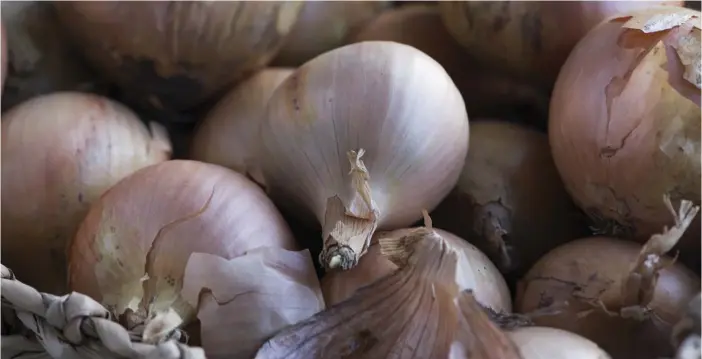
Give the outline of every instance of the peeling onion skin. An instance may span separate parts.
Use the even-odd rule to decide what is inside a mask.
[[[185,2],[175,1],[153,2],[77,2],[54,2],[62,22],[77,43],[81,44],[86,56],[101,73],[116,83],[135,101],[158,108],[185,110],[200,104],[224,88],[241,80],[267,64],[278,51],[296,20],[301,6],[301,2]]]
[[[521,355],[521,359],[610,359],[610,356],[593,342],[583,337],[573,333],[555,328],[543,327],[524,327],[518,329],[506,332],[507,335],[517,346]]]
[[[547,136],[541,133],[523,126],[496,120],[476,120],[471,125],[471,145],[461,175],[455,188],[431,215],[436,225],[469,240],[489,256],[504,274],[523,273],[549,250],[565,242],[587,235],[585,224],[564,188],[553,162]],[[506,253],[498,243],[504,241]],[[504,236],[498,234],[497,230],[504,230]]]
[[[489,307],[498,312],[508,313],[512,311],[511,295],[504,279],[493,263],[477,248],[463,239],[441,229],[436,228],[432,229],[448,242],[459,254],[457,269],[457,282],[459,291],[471,290],[480,304]],[[361,259],[356,267],[347,271],[335,271],[327,273],[322,279],[322,290],[328,308],[351,297],[357,290],[374,282],[394,272],[399,267],[382,255],[378,244],[374,241],[368,252]],[[401,229],[386,233],[377,233],[376,236],[389,237],[400,237],[413,229]]]
[[[665,4],[673,6],[682,6],[683,1],[624,1],[600,2],[590,1],[550,2],[520,1],[498,2],[447,1],[439,3],[446,26],[451,33],[471,54],[484,63],[533,81],[534,83],[549,89],[553,86],[560,68],[577,42],[591,29],[605,19],[622,12]]]
[[[554,249],[536,263],[518,286],[515,307],[518,312],[525,313],[553,306],[559,314],[539,316],[532,319],[536,325],[559,328],[581,335],[595,342],[614,358],[657,358],[672,354],[672,347],[669,342],[671,328],[680,318],[689,301],[700,291],[700,278],[678,262],[661,271],[652,301],[648,306],[660,319],[641,322],[634,319],[623,319],[619,317],[610,317],[594,304],[585,303],[583,299],[600,299],[608,310],[617,311],[621,306],[621,291],[622,282],[642,248],[636,243],[608,237],[591,237],[570,242]],[[579,312],[595,310],[585,317],[576,317]],[[565,308],[559,307],[565,301],[569,302]]]
[[[351,37],[351,42],[374,41],[392,41],[415,47],[430,56],[442,65],[462,93],[468,113],[472,118],[512,115],[516,113],[527,118],[547,118],[548,104],[548,94],[533,86],[512,76],[493,71],[480,65],[453,39],[444,26],[438,6],[423,4],[411,4],[384,12]]]
[[[323,53],[346,44],[348,35],[354,32],[361,26],[386,9],[389,5],[387,1],[305,1],[297,21],[285,43],[272,63],[272,66],[297,67]]]
[[[2,93],[2,109],[6,110],[27,100],[40,95],[63,91],[78,91],[104,93],[107,88],[106,84],[96,80],[93,72],[67,37],[57,18],[54,10],[49,2],[35,1],[4,1],[1,6],[4,31],[3,45],[7,52],[3,52],[4,87]],[[5,39],[9,44],[4,44]]]
[[[372,196],[380,212],[378,229],[394,229],[408,226],[421,217],[422,209],[432,209],[451,190],[457,179],[468,148],[468,119],[460,93],[442,67],[428,56],[412,47],[390,42],[363,42],[342,47],[323,54],[300,67],[275,91],[268,105],[266,118],[261,127],[262,146],[260,164],[269,195],[282,206],[290,209],[302,220],[324,222],[327,199],[338,194],[344,202],[350,200],[349,160],[345,157],[348,150],[365,149],[363,160],[369,172]]]
[[[700,205],[700,89],[682,78],[682,66],[670,44],[676,42],[678,36],[691,30],[681,29],[645,34],[638,30],[622,28],[627,18],[616,18],[603,23],[587,35],[576,47],[563,67],[553,93],[549,123],[549,138],[555,163],[567,189],[578,206],[590,215],[599,233],[644,240],[670,222],[660,198],[664,194],[670,194],[673,200],[688,199]],[[699,215],[681,242],[682,255],[700,256],[700,219]],[[699,12],[681,8],[685,12],[692,12],[699,16]]]
[[[194,318],[195,311],[180,295],[184,270],[190,254],[194,252],[213,254],[229,259],[240,256],[257,247],[272,246],[293,250],[297,248],[289,228],[277,210],[259,187],[239,174],[220,166],[193,161],[172,160],[138,171],[117,184],[92,206],[69,249],[69,283],[71,290],[83,293],[92,297],[120,315],[130,303],[132,310],[145,309],[136,302],[128,302],[133,298],[141,299],[142,291],[141,279],[145,274],[147,254],[151,250],[149,278],[145,283],[148,298],[154,297],[152,310],[157,312],[173,307],[186,324]],[[162,227],[180,220],[163,231],[156,241],[157,234]]]
[[[92,203],[117,182],[140,168],[168,160],[171,148],[166,135],[153,137],[133,112],[120,104],[96,95],[65,92],[41,96],[20,104],[4,114],[2,124],[2,263],[12,268],[22,281],[44,292],[63,295],[66,289],[66,265],[65,250]]]
[[[248,176],[258,184],[263,184],[263,179],[257,167],[256,163],[258,144],[258,129],[267,104],[270,97],[281,82],[287,78],[294,70],[287,68],[269,68],[261,71],[244,81],[223,97],[207,115],[198,126],[192,142],[190,159],[221,165]]]

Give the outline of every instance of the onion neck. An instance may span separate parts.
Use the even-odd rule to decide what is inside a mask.
[[[478,211],[475,212],[474,225],[474,229],[486,242],[487,252],[502,272],[509,272],[515,269],[518,265],[514,249],[510,243],[508,235],[511,227],[511,215],[508,209],[498,202],[491,202],[485,205],[481,205]]]

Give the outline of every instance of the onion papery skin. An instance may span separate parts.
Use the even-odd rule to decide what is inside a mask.
[[[392,41],[412,46],[432,57],[444,67],[462,94],[466,105],[467,112],[471,118],[513,115],[517,114],[528,119],[538,119],[538,123],[546,123],[549,97],[547,93],[536,87],[513,76],[503,74],[481,65],[473,59],[468,54],[453,38],[444,26],[438,6],[414,3],[384,12],[351,37],[350,42],[377,41]]]
[[[97,80],[94,73],[73,45],[59,22],[53,7],[49,2],[37,1],[6,1],[1,4],[4,31],[3,46],[4,86],[2,93],[2,109],[6,110],[36,96],[63,91],[76,91],[105,93],[108,85]]]
[[[185,2],[175,1],[153,2],[137,2],[108,1],[104,2],[55,2],[62,22],[91,62],[101,73],[121,87],[131,101],[157,108],[185,110],[202,103],[219,91],[239,81],[267,64],[276,54],[295,22],[301,6],[300,2],[248,2],[244,1],[216,2]]]
[[[118,314],[123,313],[127,308],[143,310],[142,296],[154,299],[151,310],[157,312],[173,308],[186,323],[192,319],[195,311],[180,295],[185,267],[191,253],[206,253],[230,259],[243,255],[254,248],[272,246],[293,250],[297,249],[287,224],[259,187],[238,173],[216,165],[184,160],[172,160],[138,171],[117,184],[92,206],[69,249],[69,284],[71,289],[91,296]],[[148,268],[149,279],[143,284],[147,291],[142,291],[142,280]],[[157,233],[168,225],[157,238]]]
[[[657,358],[672,354],[672,347],[669,342],[671,328],[679,319],[688,302],[700,291],[700,278],[681,264],[676,263],[660,271],[652,302],[648,306],[657,318],[641,321],[606,315],[596,302],[598,298],[608,310],[619,313],[622,305],[622,279],[627,276],[641,249],[638,243],[607,237],[591,237],[574,241],[556,248],[539,260],[526,275],[518,287],[515,308],[519,313],[528,313],[538,309],[549,311],[553,310],[555,314],[537,316],[532,319],[536,325],[558,328],[578,334],[595,342],[614,358]],[[591,310],[589,314],[578,318],[578,314]]]
[[[489,256],[502,272],[517,275],[523,274],[543,255],[560,244],[587,235],[587,228],[565,189],[553,162],[547,136],[528,127],[493,119],[479,119],[471,123],[471,145],[461,175],[455,188],[431,215],[436,225],[469,240]],[[502,251],[495,241],[504,241],[506,252]],[[496,234],[497,230],[504,230],[504,235]]]
[[[421,217],[423,209],[432,209],[454,187],[468,148],[468,121],[464,103],[458,90],[441,66],[427,55],[409,46],[396,43],[372,41],[348,45],[323,54],[300,67],[280,85],[271,98],[261,129],[262,146],[260,164],[269,195],[281,206],[288,208],[300,218],[323,223],[327,199],[337,195],[346,203],[352,198],[347,151],[363,149],[365,153],[362,159],[369,172],[371,193],[379,212],[377,229],[396,229],[408,226]]]
[[[3,115],[2,128],[2,263],[12,269],[22,281],[41,291],[63,295],[66,289],[66,248],[92,203],[117,182],[140,168],[168,160],[170,155],[170,145],[165,137],[152,136],[136,115],[121,104],[96,95],[65,92],[36,97],[15,107]]]
[[[506,332],[509,338],[516,344],[523,359],[610,359],[609,355],[591,341],[583,337],[570,332],[554,328],[542,327],[525,327]]]
[[[222,98],[200,123],[193,138],[190,159],[221,165],[248,176],[260,185],[263,181],[256,164],[257,152],[259,146],[258,135],[258,129],[265,113],[266,106],[270,97],[281,82],[287,78],[294,70],[287,68],[267,68],[257,73],[240,84]]]
[[[688,31],[681,28],[645,34],[639,30],[622,27],[630,16],[607,20],[593,30],[577,45],[564,65],[553,93],[549,123],[549,138],[555,163],[567,189],[577,205],[593,218],[593,226],[602,234],[646,240],[665,225],[670,225],[668,211],[661,201],[663,195],[669,194],[674,203],[684,198],[700,205],[700,89],[682,78],[683,68],[671,44],[677,43],[677,36]],[[700,241],[699,215],[680,243],[691,254],[699,257]],[[684,12],[700,13],[696,11],[680,8]],[[695,21],[699,25],[699,17]]]
[[[620,1],[602,2],[588,1],[554,2],[516,1],[500,2],[446,1],[439,3],[446,26],[453,36],[477,59],[483,63],[531,80],[536,84],[549,89],[553,86],[560,68],[577,42],[591,29],[604,20],[619,13],[639,9],[644,9],[663,4],[682,7],[683,1]]]
[[[353,33],[389,6],[388,1],[306,1],[299,15],[298,20],[292,29],[285,43],[272,63],[274,66],[297,67],[323,53],[346,44],[348,39],[348,35]]]
[[[477,248],[463,239],[444,230],[433,228],[436,233],[448,242],[449,246],[458,252],[458,263],[456,273],[458,291],[472,290],[476,298],[481,304],[501,313],[510,313],[512,309],[511,295],[504,279],[493,263]],[[381,232],[376,234],[376,238],[368,251],[361,259],[356,267],[346,271],[336,271],[328,272],[322,279],[321,284],[327,307],[335,305],[351,297],[357,290],[370,284],[394,272],[398,267],[381,253],[376,239],[382,237],[401,237],[413,229],[402,229],[389,232]]]

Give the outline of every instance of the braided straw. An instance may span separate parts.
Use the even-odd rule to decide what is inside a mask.
[[[27,359],[206,359],[204,352],[201,348],[191,348],[171,338],[166,338],[157,344],[139,343],[141,335],[127,330],[111,319],[110,313],[101,305],[87,296],[75,292],[61,297],[39,292],[33,288],[17,280],[12,272],[5,265],[0,265],[2,278],[0,288],[2,303],[2,338],[0,345],[2,358]]]

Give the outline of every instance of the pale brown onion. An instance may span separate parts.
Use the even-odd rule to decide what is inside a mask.
[[[3,78],[5,82],[2,94],[2,108],[6,110],[24,101],[39,95],[62,91],[81,91],[104,92],[106,84],[97,81],[93,73],[67,38],[57,19],[51,3],[42,1],[2,1],[1,6],[4,31],[3,44]]]
[[[276,209],[259,187],[239,174],[220,166],[193,161],[173,160],[145,168],[122,180],[92,206],[69,249],[69,284],[71,289],[91,296],[119,315],[130,309],[139,314],[153,314],[173,309],[186,323],[193,319],[196,309],[183,298],[180,293],[188,257],[193,253],[211,254],[227,259],[238,257],[260,247],[276,247],[295,250],[295,243],[288,227]]]
[[[291,31],[285,43],[272,63],[274,66],[297,67],[317,56],[347,43],[347,36],[355,31],[389,6],[389,1],[305,1],[297,22]]]
[[[261,71],[240,84],[222,98],[209,112],[198,126],[192,141],[190,159],[221,165],[248,176],[260,185],[264,182],[256,163],[256,153],[259,144],[258,137],[258,128],[262,120],[268,100],[280,83],[292,73],[294,69],[282,68],[269,68]]]
[[[587,234],[586,228],[563,186],[553,162],[547,136],[524,126],[496,120],[481,120],[472,122],[470,150],[455,189],[437,208],[432,214],[435,225],[469,240],[488,255],[503,273],[522,273],[549,250],[569,240],[575,239]]]
[[[296,20],[301,6],[301,2],[248,2],[242,1],[188,2],[174,1],[152,2],[130,2],[116,1],[94,2],[55,2],[61,21],[94,65],[124,90],[130,98],[156,107],[180,110],[196,106],[221,90],[267,64],[279,49]]]
[[[98,200],[102,194],[120,180],[138,169],[167,160],[170,155],[170,144],[164,130],[153,125],[151,134],[134,113],[120,104],[96,95],[65,92],[41,96],[20,104],[4,114],[2,124],[2,263],[12,269],[22,281],[42,291],[63,295],[66,288],[66,247],[92,203]]]
[[[271,98],[261,129],[262,148],[260,154],[260,163],[267,189],[273,199],[302,218],[323,224],[323,242],[322,261],[326,267],[348,269],[356,264],[376,228],[393,229],[409,226],[421,216],[421,210],[434,208],[455,184],[468,148],[468,121],[463,99],[448,75],[438,63],[417,49],[393,42],[362,42],[338,48],[315,58],[298,69],[280,85]]]
[[[498,312],[509,313],[512,309],[510,292],[503,277],[493,263],[479,250],[467,241],[441,229],[433,228],[434,232],[448,243],[450,249],[455,250],[459,256],[456,271],[456,283],[459,291],[471,290],[480,304],[489,307]],[[376,233],[376,237],[368,252],[361,259],[357,266],[347,271],[333,271],[326,274],[322,279],[322,290],[327,306],[330,307],[344,301],[349,298],[359,289],[373,283],[397,270],[398,266],[381,254],[377,238],[400,238],[414,229],[401,229],[393,231]]]
[[[591,29],[605,19],[622,12],[665,4],[673,6],[681,6],[683,1],[582,1],[560,2],[513,1],[497,2],[445,1],[439,3],[447,28],[458,41],[474,56],[482,62],[530,79],[535,83],[549,88],[553,86],[560,68],[577,42]]]
[[[547,315],[534,316],[533,320],[536,325],[559,328],[581,335],[595,342],[614,358],[657,358],[671,354],[673,349],[669,342],[671,327],[680,319],[687,304],[700,290],[700,278],[681,264],[672,262],[670,257],[660,256],[660,264],[667,265],[661,271],[651,271],[660,275],[651,286],[645,286],[647,295],[637,298],[635,302],[644,301],[643,305],[648,316],[641,320],[626,314],[641,314],[636,306],[629,306],[627,296],[631,293],[623,287],[633,266],[636,262],[643,247],[636,243],[608,237],[592,237],[574,241],[558,247],[547,254],[532,267],[518,287],[515,309],[521,313],[528,313],[538,309],[551,313]],[[659,263],[658,256],[652,256],[648,258],[653,265]],[[641,282],[646,284],[646,275]]]
[[[521,359],[610,359],[610,356],[593,342],[581,336],[567,331],[554,328],[544,327],[524,327],[515,330],[507,331],[506,334],[516,345],[521,355]]]
[[[549,95],[529,84],[514,77],[490,69],[480,65],[466,53],[462,47],[453,39],[444,26],[438,6],[423,4],[410,4],[384,12],[351,37],[350,42],[375,41],[392,41],[415,47],[430,56],[445,68],[463,96],[469,117],[487,117],[512,115],[516,112],[523,116],[542,123],[547,115]]]
[[[666,208],[660,201],[662,194],[669,193],[674,200],[684,198],[700,204],[700,68],[684,67],[675,48],[687,38],[693,44],[681,51],[686,61],[700,61],[700,32],[700,12],[682,8],[662,7],[646,12],[634,13],[604,22],[587,35],[573,51],[564,66],[553,93],[549,123],[549,136],[555,163],[567,189],[577,204],[591,216],[599,233],[643,240],[670,223]],[[662,26],[661,31],[647,33],[635,28],[651,21],[656,14],[667,14],[682,20],[683,26]],[[699,217],[681,244],[687,247],[689,254],[699,258],[700,240]],[[684,79],[687,71],[691,81]]]

